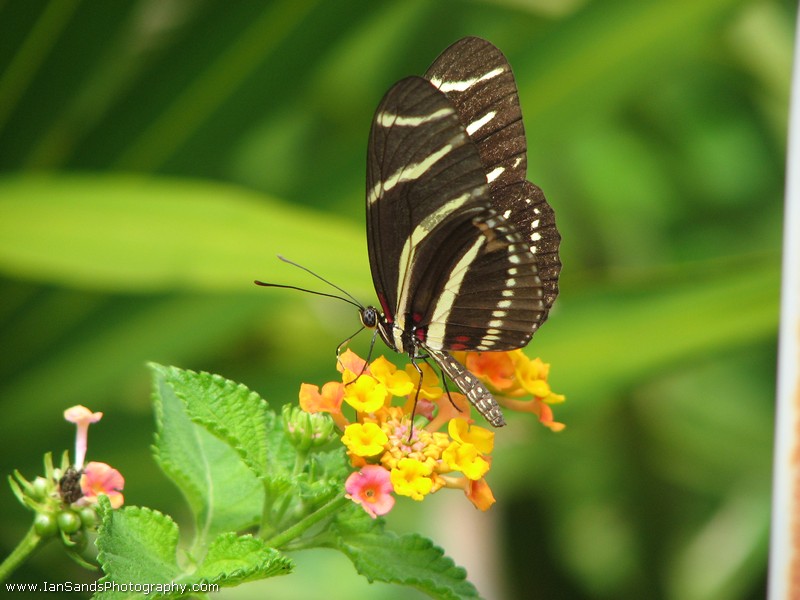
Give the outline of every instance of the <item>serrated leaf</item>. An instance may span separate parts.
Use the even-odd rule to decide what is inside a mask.
[[[263,501],[263,485],[234,449],[201,426],[193,422],[186,413],[185,404],[176,394],[174,388],[166,381],[170,368],[151,364],[155,374],[153,400],[156,413],[157,427],[154,455],[161,468],[183,493],[194,515],[197,533],[195,544],[202,545],[206,540],[226,531],[238,531],[257,524],[260,520]]]
[[[294,565],[292,561],[273,548],[266,545],[264,541],[249,535],[239,536],[231,532],[219,536],[211,544],[202,565],[190,576],[180,580],[184,583],[216,583],[222,586],[233,586],[247,581],[287,574],[293,569]]]
[[[163,371],[164,382],[171,386],[175,394],[185,403],[187,416],[193,421],[204,426],[236,451],[257,476],[262,477],[266,473],[267,459],[267,420],[268,408],[266,402],[256,393],[250,390],[245,386],[219,376],[202,372],[198,373],[173,367]]]
[[[266,415],[266,433],[265,437],[267,460],[269,467],[269,477],[289,477],[293,471],[297,452],[294,447],[288,439],[283,428],[282,420],[278,415],[271,411]]]
[[[144,592],[142,585],[151,586],[148,597],[163,597],[176,598],[192,596],[192,585],[213,583],[222,586],[233,586],[244,582],[290,573],[293,567],[292,561],[260,540],[249,535],[239,536],[231,532],[220,535],[210,544],[202,564],[191,573],[185,574],[177,562],[178,527],[169,517],[151,509],[139,507],[127,507],[113,511],[105,497],[101,502],[97,545],[99,549],[98,559],[105,574],[100,583],[109,588],[94,597],[106,600],[128,598],[141,598]],[[140,587],[129,587],[135,583]]]
[[[353,515],[353,519],[340,519],[334,527],[338,535],[335,539],[335,547],[344,553],[353,563],[357,571],[369,580],[406,585],[416,588],[436,598],[451,600],[480,598],[476,589],[466,578],[466,571],[457,565],[432,541],[417,534],[398,535],[384,530],[382,522]]]
[[[312,467],[320,477],[342,481],[347,477],[351,469],[347,459],[344,447],[340,446],[333,450],[322,452],[317,452],[310,456],[313,464]]]
[[[179,535],[177,526],[169,517],[151,509],[133,506],[112,510],[106,498],[102,498],[100,506],[100,524],[98,530],[97,546],[99,550],[98,560],[105,574],[100,583],[106,584],[111,582],[126,583],[168,583],[175,580],[180,573],[176,555]],[[100,593],[95,597],[106,598],[129,597],[126,595],[113,592]]]

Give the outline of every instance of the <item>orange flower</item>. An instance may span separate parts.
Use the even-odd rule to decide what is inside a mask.
[[[104,463],[96,462],[89,462],[84,469],[81,479],[82,503],[91,504],[96,504],[98,496],[103,495],[108,496],[112,507],[117,508],[121,507],[124,501],[121,491],[124,487],[124,478],[117,470]]]
[[[458,477],[442,476],[440,477],[444,482],[445,487],[452,489],[459,489],[463,490],[468,499],[472,502],[475,507],[482,511],[488,510],[496,501],[488,484],[484,478],[476,480],[471,480],[466,477]]]
[[[477,508],[482,511],[488,510],[496,501],[490,488],[485,479],[482,478],[476,481],[469,480],[464,490],[467,497],[473,504]]]
[[[344,394],[344,384],[337,382],[329,382],[323,385],[321,392],[318,386],[310,384],[301,384],[299,395],[299,403],[301,408],[308,413],[314,413],[325,412],[330,413],[337,426],[342,429],[346,426],[347,420],[342,413],[341,407]]]
[[[337,365],[337,369],[342,375],[345,383],[362,374],[369,374],[370,372],[366,361],[353,352],[348,347],[338,358]]]
[[[465,395],[458,393],[450,392],[448,395],[447,392],[434,401],[438,407],[438,413],[425,428],[430,431],[436,431],[440,429],[454,418],[468,418],[471,412],[471,406]]]
[[[510,353],[504,352],[468,352],[466,358],[466,368],[489,385],[498,391],[509,390],[515,385],[514,377],[515,373],[514,363]]]

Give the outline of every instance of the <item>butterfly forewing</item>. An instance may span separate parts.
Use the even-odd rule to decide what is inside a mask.
[[[372,125],[368,155],[367,194],[367,237],[373,280],[385,315],[398,331],[408,330],[412,325],[423,326],[446,281],[446,275],[480,233],[471,221],[485,211],[489,202],[488,189],[477,149],[464,130],[454,108],[447,98],[423,78],[410,77],[395,84],[380,103]],[[398,339],[394,346],[400,350],[409,350]]]
[[[480,38],[468,37],[458,41],[445,50],[426,72],[425,76],[439,89],[446,94],[456,109],[468,133],[477,144],[488,180],[493,190],[525,179],[526,167],[526,142],[516,85],[510,66],[502,52],[490,43]]]

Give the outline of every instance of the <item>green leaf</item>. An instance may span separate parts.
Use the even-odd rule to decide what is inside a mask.
[[[227,533],[219,536],[213,541],[203,562],[193,574],[181,579],[181,583],[216,583],[222,586],[231,586],[252,580],[287,574],[293,569],[293,562],[276,550],[266,545],[263,541],[250,535],[238,536],[232,533]]]
[[[52,175],[44,176],[17,176],[0,178],[0,272],[75,287],[120,291],[197,290],[214,291],[227,290],[254,293],[253,277],[278,267],[277,254],[284,254],[301,263],[310,265],[346,286],[356,281],[366,283],[362,275],[368,271],[360,233],[352,223],[288,204],[235,186],[210,182],[127,175]],[[305,278],[299,269],[281,268],[282,282],[300,285]],[[319,247],[336,248],[336,252],[319,254]],[[341,256],[361,257],[357,260],[341,260]]]
[[[176,396],[184,402],[187,416],[194,422],[203,426],[225,442],[239,454],[245,463],[257,476],[262,477],[266,473],[267,465],[266,430],[268,411],[267,404],[260,396],[243,385],[209,373],[198,373],[173,367],[162,371],[164,383],[172,388]]]
[[[466,578],[466,572],[445,555],[442,549],[434,545],[432,541],[417,534],[398,535],[392,532],[385,531],[381,521],[373,521],[366,516],[354,515],[352,511],[348,511],[348,522],[340,518],[334,529],[337,534],[334,546],[348,556],[359,573],[365,576],[370,582],[377,581],[407,585],[418,589],[434,597],[444,599],[472,599],[480,597],[476,589]]]
[[[139,507],[128,507],[112,510],[106,498],[101,498],[99,514],[100,520],[98,531],[97,546],[99,550],[98,560],[105,574],[99,583],[168,583],[175,580],[180,573],[177,561],[178,527],[169,517],[151,509]],[[133,593],[128,595],[112,591],[96,595],[100,598],[134,597]]]
[[[192,584],[217,584],[221,586],[233,586],[245,582],[289,573],[293,567],[293,562],[260,540],[249,535],[239,536],[231,532],[220,535],[211,543],[201,564],[189,574],[179,566],[177,558],[178,542],[178,526],[167,516],[148,508],[134,507],[112,510],[107,500],[103,497],[99,510],[101,522],[98,531],[99,562],[105,574],[100,583],[109,586],[108,591],[98,592],[96,598],[142,598],[143,589],[124,589],[127,584],[155,585],[164,584],[165,590],[152,587],[149,596],[174,598],[197,595],[192,592]],[[117,583],[124,588],[110,587]]]
[[[266,424],[266,432],[265,436],[267,460],[269,467],[269,473],[265,475],[269,478],[285,478],[290,477],[293,471],[296,455],[296,450],[287,437],[283,428],[282,419],[275,413],[271,411],[267,413]]]
[[[185,405],[170,383],[179,379],[180,369],[150,364],[155,374],[153,398],[156,413],[157,431],[154,452],[157,462],[183,493],[194,515],[197,529],[196,547],[220,533],[241,530],[259,523],[263,500],[263,488],[258,478],[242,459],[241,454],[200,425],[193,423],[186,412]]]

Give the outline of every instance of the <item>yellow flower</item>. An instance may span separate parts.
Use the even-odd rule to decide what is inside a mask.
[[[389,393],[397,397],[408,396],[414,388],[414,384],[408,374],[404,371],[398,371],[396,366],[386,359],[385,357],[381,356],[370,364],[370,372],[377,380],[385,385]]]
[[[474,444],[467,443],[453,442],[444,452],[442,456],[444,461],[453,469],[460,471],[470,480],[479,480],[488,472],[490,464],[482,456]]]
[[[527,358],[524,354],[520,353],[515,362],[515,369],[518,382],[528,393],[538,398],[543,398],[548,396],[551,392],[547,379],[549,372],[549,365],[545,364],[538,358],[531,360]]]
[[[373,413],[383,406],[387,396],[387,390],[385,385],[381,383],[373,377],[368,375],[363,375],[345,386],[344,400],[351,406],[360,412]]]
[[[430,400],[438,399],[443,394],[443,390],[439,385],[440,381],[439,376],[429,365],[423,363],[418,365],[422,372],[422,380],[418,398]],[[410,364],[405,366],[405,371],[408,375],[412,384],[412,388],[409,394],[409,398],[412,399],[416,397],[416,389],[420,381],[420,373]]]
[[[386,435],[380,427],[376,424],[371,422],[361,424],[359,423],[354,423],[347,426],[341,439],[351,453],[363,457],[368,457],[375,456],[383,451],[388,439]]]
[[[395,493],[401,495],[408,496],[415,500],[419,501],[423,500],[424,496],[431,492],[433,485],[433,481],[430,477],[432,473],[432,466],[415,459],[409,458],[404,458],[399,460],[396,467],[391,470],[390,477]]]
[[[451,438],[457,441],[474,445],[481,453],[488,454],[493,450],[494,432],[476,425],[470,425],[466,419],[460,418],[453,418],[448,424],[448,432]]]

